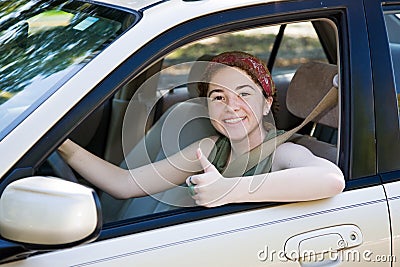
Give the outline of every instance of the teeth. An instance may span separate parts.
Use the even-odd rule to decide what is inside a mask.
[[[245,118],[233,118],[235,119],[229,119],[223,121],[226,123],[236,123],[241,121]]]

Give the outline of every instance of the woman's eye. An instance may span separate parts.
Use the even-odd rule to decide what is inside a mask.
[[[248,96],[251,94],[246,92],[242,92],[238,94],[240,95],[239,96],[243,97]]]
[[[214,101],[223,101],[224,99],[224,97],[222,96],[215,96],[211,98],[213,102]]]

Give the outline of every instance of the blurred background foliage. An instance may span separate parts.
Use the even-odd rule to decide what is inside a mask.
[[[215,55],[225,51],[234,51],[232,50],[246,51],[260,58],[266,62],[268,61],[269,55],[276,37],[275,34],[252,35],[244,34],[227,34],[215,37],[208,42],[200,42],[180,48],[169,55],[166,59],[165,64],[169,66],[183,62],[187,62],[194,61],[205,54]],[[286,35],[283,40],[274,67],[281,70],[289,69],[311,60],[316,61],[326,61],[326,57],[322,49],[319,41],[316,37],[308,36],[304,36]]]

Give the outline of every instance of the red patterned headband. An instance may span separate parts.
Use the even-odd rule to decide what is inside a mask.
[[[275,91],[275,86],[270,73],[263,63],[255,57],[249,54],[242,52],[226,52],[221,54],[214,57],[210,62],[220,63],[229,66],[239,67],[239,68],[243,69],[257,80],[260,84],[267,96],[268,97],[273,95]]]

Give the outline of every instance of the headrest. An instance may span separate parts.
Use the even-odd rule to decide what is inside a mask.
[[[295,116],[305,119],[325,95],[333,86],[333,79],[338,71],[337,66],[324,63],[315,62],[311,62],[302,65],[299,67],[291,81],[287,90],[286,103],[288,110]],[[334,128],[338,128],[338,119],[339,115],[338,110],[338,104],[335,107],[317,117],[314,121]]]
[[[213,57],[213,55],[211,55],[205,54],[197,59],[193,64],[190,71],[188,75],[188,83],[187,87],[188,89],[189,95],[191,98],[195,98],[199,96],[198,87],[198,82],[202,80],[207,64],[206,62],[210,61]]]

